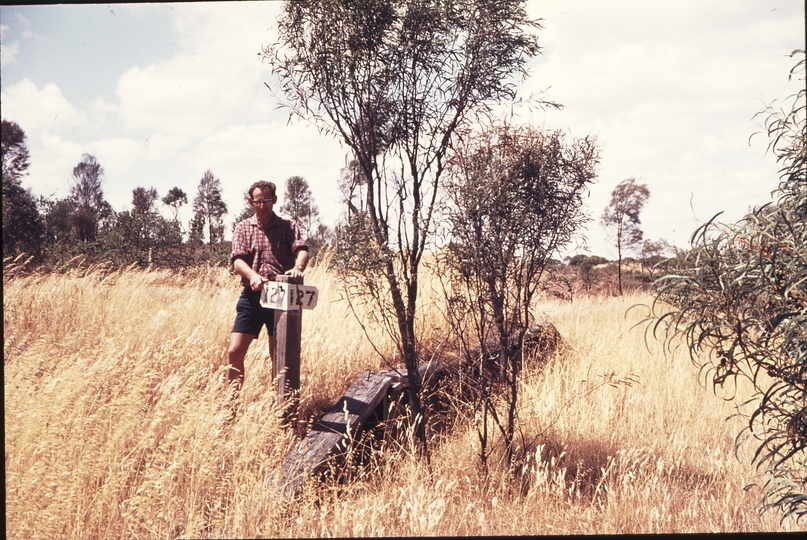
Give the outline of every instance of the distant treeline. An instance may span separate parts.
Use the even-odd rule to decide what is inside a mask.
[[[229,211],[222,197],[221,181],[209,170],[204,173],[192,202],[193,216],[185,227],[178,218],[180,208],[189,202],[188,194],[176,186],[161,197],[155,188],[135,187],[132,191],[131,210],[115,211],[105,197],[103,186],[106,172],[94,156],[85,153],[72,171],[69,193],[64,199],[36,196],[22,185],[22,177],[28,175],[29,155],[24,130],[17,123],[3,119],[2,124],[2,232],[4,260],[26,258],[32,264],[49,269],[63,267],[68,261],[80,259],[90,264],[107,263],[113,266],[131,266],[179,268],[201,265],[226,265],[230,251],[230,243],[224,239],[224,218]],[[286,204],[279,210],[293,213],[308,239],[313,255],[331,240],[328,228],[319,224],[308,184],[301,177],[292,177],[287,181]],[[246,204],[232,225],[251,216],[253,210]],[[172,217],[165,218],[160,211],[160,206],[167,207]]]

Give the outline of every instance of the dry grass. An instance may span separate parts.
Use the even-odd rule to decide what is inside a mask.
[[[63,274],[19,275],[4,281],[4,322],[6,526],[8,538],[149,538],[194,537],[565,534],[800,530],[792,519],[780,525],[778,514],[756,512],[759,487],[743,488],[759,480],[748,464],[747,448],[733,457],[733,436],[741,425],[727,420],[733,406],[697,383],[697,374],[684,353],[664,356],[655,342],[647,350],[641,330],[629,329],[643,313],[624,314],[631,304],[648,301],[643,297],[577,299],[569,304],[548,301],[537,308],[571,344],[574,352],[555,358],[546,369],[524,374],[520,420],[528,457],[514,472],[493,463],[489,477],[480,475],[474,426],[461,422],[433,448],[431,471],[412,455],[407,444],[385,451],[362,476],[345,485],[309,483],[299,501],[283,505],[275,483],[283,456],[297,440],[294,430],[283,430],[273,405],[265,336],[251,349],[246,361],[247,377],[238,416],[228,423],[220,372],[238,293],[238,280],[222,268],[183,273],[75,269]],[[380,362],[325,272],[314,268],[305,281],[320,288],[319,307],[303,315],[302,409],[309,414],[334,402],[362,370],[380,368]],[[439,335],[439,311],[426,302],[421,326],[424,336]]]

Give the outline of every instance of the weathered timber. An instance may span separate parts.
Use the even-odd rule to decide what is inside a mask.
[[[277,402],[279,406],[283,406],[288,398],[300,390],[300,365],[302,309],[288,311],[280,310],[275,310],[274,331],[276,342],[275,361],[273,367],[273,377],[277,383]],[[303,278],[295,279],[290,276],[278,275],[275,281],[302,285],[304,282]]]
[[[389,404],[388,397],[398,397],[408,385],[407,369],[402,368],[381,372],[364,372],[345,394],[322,418],[285,458],[282,465],[282,479],[279,484],[285,499],[293,498],[299,493],[306,479],[322,472],[327,468],[329,458],[345,450],[354,441],[366,422],[382,403]],[[551,323],[540,323],[532,326],[524,335],[524,348],[530,357],[535,356],[537,362],[545,362],[548,356],[560,348],[569,347]],[[450,364],[439,362],[422,363],[418,369],[421,380],[451,369]],[[385,421],[388,410],[384,410],[380,415]],[[494,351],[499,344],[492,343],[490,347]]]
[[[344,395],[322,418],[284,460],[282,467],[283,474],[281,484],[284,498],[293,498],[298,494],[306,478],[324,472],[330,457],[346,449],[362,428],[363,424],[384,399],[392,391],[398,392],[408,385],[406,368],[381,372],[363,372],[355,383],[350,386]],[[440,367],[436,362],[420,365],[418,371],[423,379]]]
[[[360,429],[362,424],[370,415],[386,395],[389,387],[398,376],[395,372],[385,372],[381,373],[365,372],[347,391],[343,397],[334,405],[285,459],[282,466],[283,472],[282,487],[285,498],[296,496],[306,478],[322,472],[327,464],[327,459],[336,452],[344,450]]]

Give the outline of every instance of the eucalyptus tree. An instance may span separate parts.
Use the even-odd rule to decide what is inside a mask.
[[[188,203],[187,194],[180,188],[176,186],[169,191],[161,200],[163,204],[170,207],[175,221],[178,221],[178,216],[179,210],[183,205]]]
[[[215,244],[223,240],[223,227],[222,218],[229,211],[223,199],[221,181],[208,169],[201,179],[198,187],[197,194],[193,201],[194,221],[197,225],[207,223],[209,243],[211,250]],[[194,229],[193,222],[190,229]]]
[[[308,239],[313,233],[319,221],[319,210],[314,202],[312,193],[308,183],[305,179],[299,176],[291,176],[286,181],[284,196],[284,203],[278,210],[289,215],[297,224],[300,229],[303,238]]]
[[[649,190],[646,185],[637,183],[635,178],[629,178],[619,183],[612,192],[610,201],[601,218],[601,223],[610,234],[613,245],[617,248],[618,261],[618,286],[620,295],[623,294],[622,279],[622,264],[624,252],[638,248],[643,238],[643,232],[640,226],[640,213],[650,194]]]
[[[324,132],[338,137],[350,150],[366,182],[366,215],[355,250],[340,261],[348,296],[375,306],[368,311],[392,338],[407,369],[413,418],[423,420],[418,369],[419,348],[415,326],[421,261],[434,231],[435,207],[447,153],[460,126],[484,115],[492,103],[515,98],[517,76],[525,76],[527,60],[540,53],[535,32],[540,25],[526,16],[524,2],[512,0],[304,0],[286,2],[278,23],[278,41],[262,50],[277,77],[291,115],[313,122]],[[416,435],[426,451],[425,422],[417,421]]]
[[[583,208],[583,199],[596,176],[599,153],[594,137],[568,139],[561,131],[547,132],[529,126],[513,127],[504,124],[466,138],[456,148],[448,170],[450,242],[440,259],[449,276],[447,313],[465,351],[466,361],[478,363],[477,370],[484,375],[476,399],[474,417],[479,419],[480,457],[485,465],[488,439],[488,419],[492,418],[504,438],[508,462],[512,457],[518,398],[520,362],[524,335],[534,320],[531,305],[541,286],[540,280],[552,257],[570,242],[574,234],[589,218]],[[499,411],[491,391],[498,377],[502,377],[507,394]]]
[[[691,239],[691,249],[679,256],[671,273],[656,281],[652,332],[664,337],[668,345],[676,347],[682,338],[688,347],[693,361],[717,390],[722,388],[736,394],[739,379],[749,383],[754,392],[738,406],[738,414],[748,422],[736,438],[737,447],[745,441],[755,441],[756,449],[753,458],[765,481],[761,503],[763,509],[775,508],[799,519],[807,515],[807,149],[807,91],[804,74],[804,51],[793,52],[801,56],[790,75],[799,74],[800,89],[776,107],[768,106],[762,110],[770,148],[780,164],[780,181],[772,202],[756,207],[736,224],[717,224],[714,218],[696,230]]]
[[[110,204],[106,201],[102,186],[106,172],[95,157],[89,154],[83,154],[81,161],[73,168],[69,196],[75,207],[70,219],[73,230],[79,241],[85,243],[95,239],[100,225],[114,216],[114,212]]]
[[[1,128],[2,168],[2,237],[4,257],[25,251],[39,259],[45,232],[44,221],[37,207],[36,200],[30,189],[23,188],[21,178],[28,174],[29,160],[29,153],[26,142],[26,135],[20,126],[15,122],[3,119]]]
[[[30,155],[26,142],[26,135],[23,129],[15,122],[3,119],[0,123],[0,146],[2,157],[2,179],[17,180],[28,173]]]
[[[154,187],[146,189],[140,185],[132,190],[132,199],[133,213],[143,215],[156,213],[156,203],[158,199],[158,193]]]

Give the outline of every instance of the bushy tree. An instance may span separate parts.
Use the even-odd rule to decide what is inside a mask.
[[[144,215],[148,215],[156,213],[156,203],[158,199],[158,193],[154,187],[147,189],[139,185],[138,187],[134,188],[132,194],[132,205],[134,214]]]
[[[579,268],[579,277],[586,291],[590,291],[592,286],[598,281],[595,269],[596,266],[610,262],[606,258],[595,255],[590,256],[583,254],[577,254],[570,258],[569,262],[569,266]]]
[[[107,254],[106,258],[116,264],[129,264],[177,266],[177,255],[182,243],[181,228],[178,221],[167,222],[157,211],[158,192],[153,188],[135,187],[132,192],[132,210],[117,213],[113,224],[105,229],[102,240],[103,244],[102,250]]]
[[[182,248],[182,234],[178,221],[168,221],[158,214],[144,214],[133,211],[121,211],[116,214],[114,222],[103,229],[97,239],[99,257],[116,265],[129,265],[135,263],[142,266],[151,265],[172,267],[185,266],[188,262],[181,252]]]
[[[205,225],[205,215],[199,212],[195,212],[189,224],[188,245],[194,249],[203,246]]]
[[[375,256],[357,275],[349,271],[360,268],[348,260],[341,268],[349,296],[372,303],[371,313],[388,329],[408,370],[408,392],[421,449],[426,450],[424,414],[420,399],[419,348],[415,326],[421,260],[433,233],[435,203],[446,158],[457,128],[494,102],[515,97],[514,76],[526,74],[526,62],[540,51],[532,31],[539,25],[527,18],[523,2],[508,0],[309,0],[286,2],[278,26],[279,42],[263,50],[279,80],[291,114],[313,121],[319,128],[340,138],[350,150],[366,181],[366,228],[352,228],[362,252],[368,250]]]
[[[106,201],[102,187],[105,171],[95,157],[89,154],[83,154],[81,162],[74,167],[72,180],[70,188],[70,198],[76,204],[69,221],[76,238],[83,243],[90,242],[96,238],[99,227],[114,214],[111,205]]]
[[[81,161],[73,169],[69,195],[63,199],[41,198],[39,203],[44,215],[47,257],[51,263],[59,264],[81,254],[93,261],[103,257],[104,246],[96,241],[101,231],[114,227],[116,215],[111,206],[105,198],[102,186],[104,175],[103,168],[92,155],[84,154]]]
[[[666,239],[660,239],[656,241],[648,239],[644,239],[642,243],[639,255],[642,268],[647,274],[648,278],[652,281],[657,273],[659,265],[664,265],[667,258],[675,253],[675,248]]]
[[[563,132],[546,132],[530,127],[514,127],[504,124],[463,140],[458,144],[448,169],[447,191],[449,198],[450,242],[439,262],[449,270],[448,316],[463,345],[467,362],[478,362],[484,382],[479,395],[477,417],[481,417],[480,439],[483,464],[486,458],[487,418],[493,418],[505,441],[508,459],[512,457],[517,408],[522,341],[533,320],[531,304],[541,286],[540,280],[553,255],[568,244],[579,227],[589,219],[582,207],[584,196],[596,177],[595,167],[600,160],[594,139],[589,137],[567,141]],[[494,376],[502,376],[507,390],[506,410],[497,412],[490,390]],[[487,373],[490,357],[496,357],[495,373]]]
[[[41,259],[41,249],[44,236],[44,223],[31,190],[23,188],[21,178],[26,175],[29,165],[29,153],[25,140],[25,133],[17,123],[3,119],[1,128],[2,168],[2,230],[3,256],[12,256],[25,251],[37,259]]]
[[[198,191],[193,203],[194,215],[195,222],[207,223],[208,227],[208,237],[210,246],[212,251],[213,246],[223,241],[223,216],[227,214],[227,206],[222,197],[221,181],[213,175],[212,171],[208,170],[204,174],[198,187]]]
[[[307,239],[313,232],[318,224],[319,218],[319,209],[314,203],[313,196],[308,183],[305,179],[299,176],[291,176],[286,181],[284,197],[284,203],[278,210],[287,214],[296,222],[300,229],[302,237]]]
[[[690,250],[681,256],[674,273],[660,278],[655,285],[653,332],[665,337],[668,344],[680,336],[688,346],[693,362],[708,375],[716,391],[743,378],[751,383],[755,394],[737,409],[748,419],[745,428],[738,436],[736,444],[756,439],[757,447],[753,460],[767,478],[761,508],[779,508],[786,515],[807,515],[807,248],[807,123],[804,118],[807,99],[804,74],[804,51],[796,51],[801,58],[791,74],[799,73],[800,90],[789,98],[785,108],[766,107],[762,112],[770,142],[769,147],[781,164],[781,177],[772,202],[756,208],[736,224],[716,224],[715,218],[699,228],[692,237]]]
[[[284,197],[284,203],[279,210],[290,216],[300,227],[301,234],[308,244],[311,264],[316,264],[320,253],[325,248],[333,244],[333,233],[328,227],[319,221],[319,210],[314,201],[313,195],[307,181],[299,176],[291,176],[286,182]]]
[[[231,226],[231,232],[234,232],[237,225],[242,221],[251,217],[256,213],[254,209],[245,198],[243,207],[240,213],[236,215]]]
[[[619,183],[612,192],[610,201],[601,218],[601,222],[610,236],[613,244],[617,249],[618,286],[620,295],[623,294],[622,277],[622,269],[623,255],[628,251],[633,250],[639,246],[643,237],[639,215],[650,194],[646,184],[638,184],[634,178],[629,178]]]
[[[187,195],[180,187],[173,187],[162,200],[163,204],[170,207],[175,221],[178,221],[178,216],[179,210],[183,205],[188,203]]]
[[[596,255],[592,255],[578,254],[571,257],[568,262],[569,266],[575,267],[586,266],[594,266],[602,264],[606,264],[609,262],[606,258]]]
[[[2,178],[10,180],[19,180],[22,176],[26,175],[29,165],[29,151],[25,141],[26,137],[25,133],[19,125],[15,122],[3,119],[0,123],[0,148],[2,152]]]

